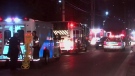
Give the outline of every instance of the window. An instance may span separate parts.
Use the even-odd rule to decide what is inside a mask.
[[[79,30],[76,30],[76,34],[79,34]]]
[[[20,42],[23,42],[24,44],[24,30],[18,30],[17,33],[18,31],[19,35]]]
[[[4,44],[8,42],[8,41],[11,36],[11,31],[7,30],[6,30],[4,32]]]

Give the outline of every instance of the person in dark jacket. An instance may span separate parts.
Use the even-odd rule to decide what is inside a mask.
[[[10,69],[12,70],[16,70],[17,66],[17,61],[19,56],[20,50],[21,52],[20,44],[20,40],[18,38],[18,33],[15,33],[13,37],[11,37],[9,41],[9,45],[8,58],[9,56],[11,61],[10,62]]]
[[[32,32],[33,38],[33,47],[32,45],[33,49],[33,59],[39,59],[39,48],[40,50],[39,43],[39,39],[37,35],[36,36],[36,31],[34,31]]]

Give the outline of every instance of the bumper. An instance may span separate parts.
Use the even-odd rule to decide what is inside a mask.
[[[73,48],[69,48],[61,47],[60,50],[73,50]]]
[[[123,49],[125,47],[119,46],[103,46],[104,49]]]

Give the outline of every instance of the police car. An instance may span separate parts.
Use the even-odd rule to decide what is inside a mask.
[[[123,41],[119,35],[115,35],[117,36],[111,36],[104,41],[104,46],[103,44],[104,51],[111,50],[123,50],[121,51],[125,50],[125,42],[123,42]]]

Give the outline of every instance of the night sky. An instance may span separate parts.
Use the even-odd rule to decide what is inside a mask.
[[[0,0],[0,16],[4,18],[8,17],[9,16],[17,16],[21,18],[21,17],[25,17],[32,18],[45,21],[61,21],[61,6],[62,6],[59,2],[58,4],[58,0]],[[106,20],[105,27],[106,25],[106,29],[113,29],[117,30],[121,29],[128,27],[133,27],[135,23],[134,24],[135,17],[134,12],[135,14],[135,0],[95,0],[95,26],[100,27],[104,26],[103,25],[103,20]],[[65,4],[66,10],[66,21],[74,21],[84,23],[86,23],[90,25],[91,18],[90,13],[91,15],[91,0],[65,0],[66,2],[66,6]],[[108,11],[109,13],[109,15],[107,16],[105,16],[105,12]],[[118,28],[119,25],[119,29]]]

